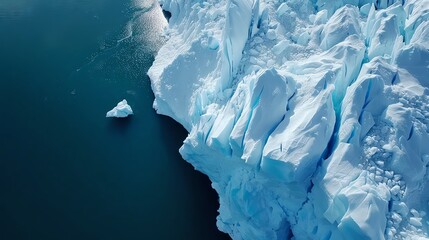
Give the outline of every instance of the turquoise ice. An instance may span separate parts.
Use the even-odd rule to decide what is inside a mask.
[[[428,239],[429,149],[429,0],[396,1],[350,0],[285,1],[231,0],[199,2],[195,1],[162,0],[163,7],[173,14],[165,33],[169,39],[159,52],[149,72],[155,97],[154,106],[158,113],[168,115],[183,125],[190,132],[180,150],[182,156],[198,170],[208,175],[220,197],[220,207],[217,222],[219,229],[230,234],[235,239],[398,239]],[[216,47],[210,47],[209,42],[215,42]]]

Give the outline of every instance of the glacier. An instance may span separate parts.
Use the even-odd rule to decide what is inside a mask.
[[[210,178],[213,187],[219,195],[220,208],[217,223],[218,228],[235,239],[429,239],[429,173],[429,0],[206,0],[160,0],[163,9],[172,13],[164,33],[167,41],[159,51],[148,73],[155,98],[153,106],[159,114],[170,116],[182,125],[189,133],[179,151],[184,159]]]
[[[132,108],[131,107],[124,98],[123,100],[118,103],[114,108],[106,113],[106,118],[112,117],[119,118],[125,118],[133,114]]]

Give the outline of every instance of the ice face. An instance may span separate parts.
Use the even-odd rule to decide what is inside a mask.
[[[120,101],[114,108],[106,113],[106,117],[113,117],[120,118],[124,118],[128,116],[133,114],[132,108],[128,105],[127,101],[125,99],[121,101]]]
[[[201,1],[161,0],[161,5],[173,14],[165,33],[168,40],[159,52],[149,73],[155,97],[154,106],[158,113],[167,115],[178,121],[188,130],[189,134],[180,150],[181,155],[198,170],[208,175],[219,195],[220,207],[216,225],[234,239],[396,239],[428,239],[429,166],[429,0],[394,1],[390,0],[317,0],[291,1],[233,0]]]

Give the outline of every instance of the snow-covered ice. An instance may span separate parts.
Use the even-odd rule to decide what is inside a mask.
[[[106,117],[110,117],[123,118],[128,117],[128,116],[133,114],[132,108],[128,104],[126,100],[125,99],[121,101],[120,101],[114,108],[106,113]]]
[[[180,150],[181,155],[198,170],[209,176],[219,196],[220,205],[217,227],[235,239],[428,239],[429,175],[429,0],[211,0],[205,1],[159,0],[164,9],[173,13],[164,34],[168,40],[158,53],[148,73],[155,96],[154,107],[158,113],[170,116],[183,125],[189,133]]]

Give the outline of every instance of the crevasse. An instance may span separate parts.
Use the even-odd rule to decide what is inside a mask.
[[[390,0],[291,0],[287,1],[249,0],[186,1],[182,0],[161,0],[162,7],[173,14],[164,35],[169,39],[158,53],[148,73],[155,96],[154,107],[158,113],[170,116],[183,125],[189,133],[180,151],[184,159],[211,179],[213,188],[219,193],[220,206],[217,227],[235,239],[428,239],[429,159],[429,0],[394,1]]]

